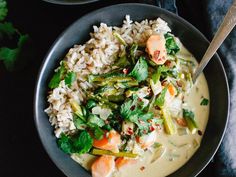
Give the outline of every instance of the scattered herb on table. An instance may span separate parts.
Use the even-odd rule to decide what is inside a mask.
[[[7,6],[7,2],[4,0],[0,0],[0,39],[3,41],[14,41],[13,39],[17,38],[17,42],[16,47],[12,48],[13,47],[4,46],[4,43],[0,48],[0,62],[1,60],[4,64],[7,70],[11,71],[14,69],[16,62],[21,56],[23,52],[22,51],[24,50],[24,46],[28,43],[29,39],[29,35],[20,33],[19,30],[14,27],[12,23],[5,21],[8,11]]]

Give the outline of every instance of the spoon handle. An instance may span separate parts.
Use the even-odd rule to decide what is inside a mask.
[[[234,0],[234,1],[224,18],[224,19],[216,33],[208,48],[201,61],[198,67],[193,75],[193,81],[195,84],[195,82],[197,78],[201,73],[212,57],[228,35],[232,30],[234,27],[236,23],[236,0]]]

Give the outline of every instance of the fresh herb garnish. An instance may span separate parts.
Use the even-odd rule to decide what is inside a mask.
[[[50,89],[51,89],[55,88],[59,86],[60,82],[63,78],[66,71],[65,68],[63,61],[60,67],[57,71],[53,76],[49,83],[49,85],[48,85]]]
[[[99,140],[103,138],[104,134],[104,132],[100,127],[96,126],[95,128],[94,126],[93,132],[95,139]]]
[[[95,124],[96,125],[99,127],[101,127],[105,125],[104,120],[103,120],[96,115],[92,114],[90,114],[88,118],[88,122],[92,128]]]
[[[65,77],[65,84],[69,86],[70,88],[72,84],[76,79],[76,73],[74,72],[68,72]]]
[[[170,55],[175,55],[180,49],[176,43],[174,37],[168,33],[167,33],[164,35],[166,40],[166,45],[167,53]]]
[[[84,120],[83,120],[78,116],[75,114],[73,120],[73,122],[76,128],[80,130],[84,130],[87,126],[87,125]]]
[[[161,92],[159,95],[156,99],[154,104],[160,107],[162,107],[164,105],[166,92],[167,92],[167,87],[165,87]]]
[[[90,109],[96,106],[97,104],[95,100],[91,99],[90,98],[87,102],[86,107],[88,109]]]
[[[73,144],[75,153],[82,154],[86,153],[92,148],[93,140],[89,133],[85,130],[81,132],[78,137],[77,137],[73,140]]]
[[[73,137],[65,135],[66,134],[62,133],[60,138],[58,140],[58,145],[64,152],[68,154],[75,153],[81,154],[86,153],[92,148],[93,140],[92,138],[86,130],[83,131],[78,134],[80,135],[73,136]]]
[[[185,109],[183,109],[183,116],[185,119],[187,123],[189,129],[192,134],[196,133],[198,126],[195,120],[195,116],[193,112],[189,110]]]
[[[161,65],[161,67],[160,65],[154,74],[153,72],[152,79],[154,83],[155,85],[157,81],[160,80],[161,74],[166,72],[170,70],[169,68],[163,65]]]
[[[208,105],[209,101],[208,99],[204,98],[203,98],[200,104],[201,105],[205,106]]]
[[[69,154],[74,152],[73,143],[72,139],[68,136],[63,133],[62,132],[60,139],[59,137],[57,144],[58,142],[58,145],[61,149],[62,150],[66,153]]]
[[[140,57],[133,69],[129,75],[133,77],[138,81],[141,82],[139,81],[144,81],[148,76],[148,66],[146,61],[144,57]]]
[[[133,99],[131,99],[127,101],[121,105],[120,113],[123,119],[131,122],[136,124],[137,126],[137,130],[136,132],[138,136],[140,136],[145,133],[149,133],[151,130],[150,128],[151,124],[149,120],[153,119],[153,113],[147,112],[147,113],[145,112],[143,107],[142,106],[142,100],[141,102],[137,96],[138,95],[133,95]]]
[[[185,109],[183,109],[183,117],[186,118],[194,119],[194,113],[192,111]]]

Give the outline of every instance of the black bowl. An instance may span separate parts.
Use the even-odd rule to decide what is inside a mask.
[[[42,0],[44,1],[55,4],[66,5],[75,5],[86,4],[98,1],[100,0]]]
[[[85,176],[90,176],[90,174],[57,147],[56,138],[53,133],[53,129],[48,121],[48,117],[44,110],[48,105],[46,100],[48,88],[47,84],[53,73],[53,70],[59,65],[59,61],[74,44],[83,43],[89,39],[89,34],[92,30],[92,25],[97,25],[101,22],[114,26],[120,26],[126,14],[130,15],[132,20],[139,21],[146,19],[153,19],[160,17],[166,21],[167,21],[172,31],[194,55],[197,59],[201,59],[209,44],[206,38],[193,26],[183,19],[167,11],[154,6],[141,4],[129,3],[124,4],[114,5],[97,10],[82,17],[75,22],[61,34],[52,46],[45,58],[39,73],[38,80],[35,92],[34,108],[35,118],[35,123],[41,140],[46,150],[51,158],[60,170],[62,170],[68,177]],[[197,176],[209,162],[217,150],[220,144],[225,131],[228,118],[229,106],[229,94],[227,80],[223,66],[217,53],[204,71],[208,83],[211,103],[210,106],[210,112],[208,124],[200,147],[189,161],[177,171],[170,175],[172,177],[186,177]]]

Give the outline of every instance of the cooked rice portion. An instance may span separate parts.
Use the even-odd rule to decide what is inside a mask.
[[[117,57],[119,52],[123,50],[125,46],[118,41],[113,35],[113,32],[117,32],[124,39],[127,44],[137,43],[139,45],[144,46],[147,40],[152,34],[159,33],[166,33],[171,31],[166,22],[159,18],[155,20],[144,20],[140,22],[133,22],[128,14],[125,18],[122,27],[110,27],[103,23],[101,23],[99,27],[93,25],[94,32],[90,33],[91,39],[82,45],[74,45],[74,47],[70,49],[68,53],[64,59],[69,70],[75,72],[77,75],[77,82],[74,82],[70,88],[66,85],[64,80],[61,81],[58,87],[52,90],[49,95],[48,98],[49,107],[45,111],[49,116],[49,120],[51,124],[55,127],[55,134],[58,138],[62,132],[66,133],[72,131],[76,129],[73,122],[73,116],[71,107],[69,101],[72,100],[77,100],[79,105],[86,97],[85,91],[93,87],[87,80],[87,76],[90,74],[99,74],[108,72],[110,69],[110,65],[114,62]]]

